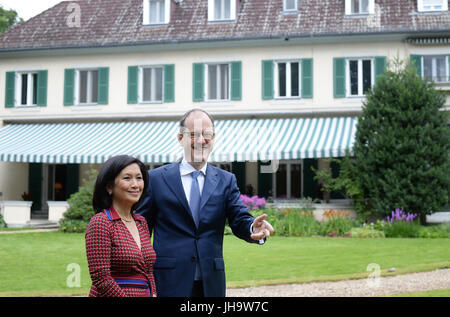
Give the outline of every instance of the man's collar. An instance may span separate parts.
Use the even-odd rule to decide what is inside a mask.
[[[181,176],[187,175],[193,173],[191,172],[195,171],[195,168],[187,162],[185,158],[184,157],[180,164],[180,172]],[[206,175],[207,163],[202,167],[201,171],[203,175]]]

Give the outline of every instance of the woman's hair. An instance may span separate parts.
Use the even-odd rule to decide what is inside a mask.
[[[139,159],[126,155],[118,155],[120,156],[115,156],[107,160],[103,165],[100,170],[95,183],[92,203],[94,211],[97,213],[109,208],[112,204],[112,196],[107,191],[108,185],[114,188],[115,179],[125,167],[135,163],[139,165],[144,182],[144,186],[142,194],[138,202],[132,206],[132,210],[136,209],[142,201],[146,193],[148,186],[148,178],[147,167]]]

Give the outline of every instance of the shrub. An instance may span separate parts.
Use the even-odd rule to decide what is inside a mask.
[[[394,223],[389,225],[389,224],[384,227],[384,230],[386,237],[413,238],[415,238],[419,236],[420,225],[415,223],[399,222],[394,222]]]
[[[446,231],[449,235],[450,237],[450,222],[446,223],[443,223],[439,225],[438,226],[439,229],[443,231]]]
[[[4,220],[2,215],[0,213],[0,228],[6,228],[7,226],[6,222]]]
[[[302,208],[287,208],[283,209],[270,208],[262,210],[251,210],[251,213],[255,218],[263,214],[268,214],[266,219],[273,227],[275,232],[271,235],[286,236],[310,236],[319,234],[320,223],[312,216],[312,210],[306,210]]]
[[[324,222],[321,223],[321,227],[319,233],[320,235],[329,236],[350,236],[350,232],[354,224],[352,220],[348,218],[350,212],[346,211],[338,210],[337,211],[331,209],[323,213],[324,218]]]
[[[405,213],[403,206],[401,209],[397,208],[391,212],[391,217],[386,217],[386,219],[381,222],[377,220],[377,224],[375,225],[375,229],[382,230],[384,231],[386,237],[393,237],[414,238],[419,236],[419,231],[421,227],[418,223],[413,220],[417,218],[417,214]]]
[[[367,92],[358,124],[353,148],[355,173],[363,193],[363,197],[368,198],[368,208],[379,216],[387,216],[387,212],[398,206],[403,206],[408,210],[419,215],[421,221],[424,225],[426,215],[443,208],[450,200],[450,130],[447,114],[443,109],[446,99],[445,94],[419,75],[414,67],[397,61],[393,63],[385,73],[378,78],[375,86]]]
[[[350,232],[353,226],[353,222],[349,219],[339,217],[335,218],[332,218],[322,223],[321,222],[321,227],[319,233],[320,235],[333,237],[340,236],[345,236],[349,237],[350,236]]]
[[[351,229],[351,237],[354,238],[385,238],[385,233],[382,231],[376,230],[366,226],[362,227],[354,228]]]
[[[430,226],[426,227],[421,227],[418,232],[418,237],[423,238],[448,238],[449,236],[449,232],[443,229],[439,226]]]
[[[308,211],[292,209],[285,209],[281,211],[282,216],[280,220],[277,224],[278,230],[278,234],[288,236],[304,236],[308,237],[314,235],[319,235],[320,224],[314,217],[311,210]]]
[[[68,200],[70,206],[64,214],[64,218],[60,220],[60,231],[65,232],[74,232],[83,233],[85,232],[91,218],[95,213],[92,206],[92,202],[93,192],[95,181],[97,175],[97,171],[90,171],[88,174],[88,179],[86,182],[87,185],[80,187],[78,192],[72,194]]]

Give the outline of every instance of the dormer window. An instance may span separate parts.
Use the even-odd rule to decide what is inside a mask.
[[[296,11],[298,10],[297,5],[297,1],[299,0],[283,0],[283,11],[286,12]]]
[[[208,21],[228,21],[236,19],[236,0],[208,0]]]
[[[345,11],[346,15],[362,15],[373,14],[374,12],[374,1],[376,0],[345,0]]]
[[[170,0],[143,0],[143,24],[146,25],[161,24],[165,24],[169,23],[170,15]]]
[[[419,12],[440,11],[447,11],[448,9],[448,0],[418,0],[418,10]]]

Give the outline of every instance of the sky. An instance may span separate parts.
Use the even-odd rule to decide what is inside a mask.
[[[18,13],[19,17],[23,18],[25,21],[35,16],[59,3],[64,0],[0,0],[0,4],[3,8],[8,10],[13,9]]]

